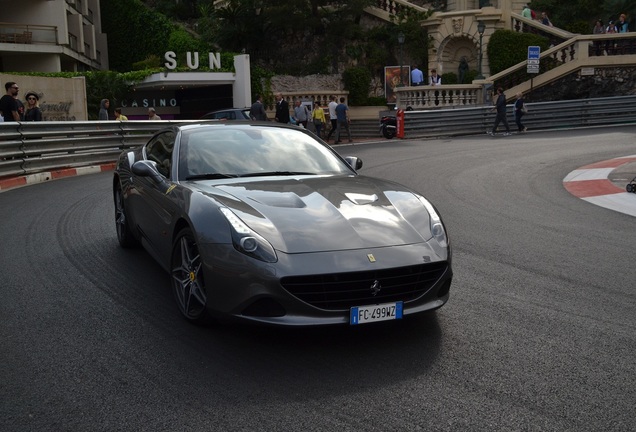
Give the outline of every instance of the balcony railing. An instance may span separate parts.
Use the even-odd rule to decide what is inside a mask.
[[[57,35],[57,27],[55,26],[34,25],[0,22],[0,44],[50,44],[54,45],[58,44]]]

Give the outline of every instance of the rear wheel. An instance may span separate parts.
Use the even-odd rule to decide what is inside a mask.
[[[384,127],[382,131],[384,137],[388,139],[391,139],[395,137],[396,133],[395,129]]]
[[[207,321],[207,294],[203,277],[202,260],[193,233],[188,227],[179,232],[173,247],[171,262],[171,272],[173,293],[178,307],[183,316],[189,321],[193,323],[202,323]]]
[[[123,192],[119,183],[117,183],[114,192],[115,214],[115,220],[118,240],[121,246],[125,248],[129,248],[138,245],[138,242],[132,233],[128,217],[127,218],[124,202]]]

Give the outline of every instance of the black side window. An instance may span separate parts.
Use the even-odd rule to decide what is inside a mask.
[[[159,134],[146,145],[146,155],[149,160],[156,162],[158,171],[169,179],[171,170],[173,147],[174,149],[175,136],[174,132],[170,131]]]

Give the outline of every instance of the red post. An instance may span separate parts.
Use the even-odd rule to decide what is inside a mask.
[[[396,129],[397,127],[396,136],[398,138],[404,138],[404,123],[405,113],[403,109],[398,109],[396,115]]]

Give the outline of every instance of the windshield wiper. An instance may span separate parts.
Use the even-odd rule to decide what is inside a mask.
[[[237,177],[244,177],[265,176],[281,176],[304,175],[316,175],[315,173],[305,172],[282,171],[271,171],[267,172],[258,172],[242,174]]]
[[[238,177],[238,175],[234,174],[212,173],[211,173],[208,173],[204,174],[199,174],[188,176],[187,175],[186,180],[191,180],[212,179],[234,178]]]

